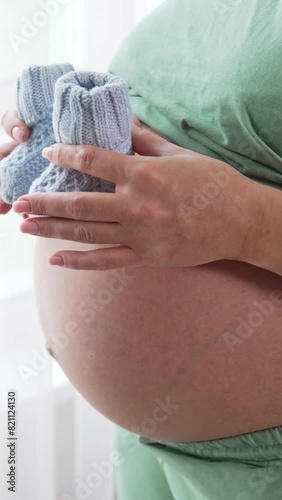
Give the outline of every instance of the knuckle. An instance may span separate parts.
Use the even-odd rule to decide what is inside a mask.
[[[79,195],[78,197],[77,195],[71,198],[67,203],[66,207],[66,211],[67,215],[73,218],[81,218],[85,214],[85,210],[84,205],[82,200]]]
[[[87,244],[94,243],[93,238],[89,230],[85,226],[81,225],[77,225],[74,229],[74,240],[78,242],[86,243]]]
[[[53,161],[59,165],[63,165],[64,163],[65,158],[64,157],[64,152],[63,148],[59,145],[58,144],[55,148],[54,152],[55,154],[55,160]]]
[[[75,270],[79,270],[80,269],[79,264],[79,260],[77,257],[69,256],[65,255],[64,258],[65,267],[71,269]]]
[[[106,270],[110,270],[111,268],[110,262],[108,261],[103,257],[104,258],[98,258],[95,263],[94,268],[95,266],[95,270],[99,270],[101,271]]]
[[[77,157],[76,159],[78,168],[83,171],[86,172],[90,171],[93,159],[93,151],[86,147],[80,147],[77,153]]]
[[[145,202],[139,207],[138,212],[138,217],[143,220],[149,221],[155,219],[157,212],[155,205],[151,202]]]
[[[141,164],[136,167],[133,171],[132,176],[133,181],[139,185],[144,185],[148,184],[151,180],[152,176],[152,171],[149,165],[147,164]]]
[[[29,198],[29,199],[31,206],[31,213],[41,215],[47,215],[47,210],[46,205],[43,199],[41,198],[39,198],[35,201],[32,200],[32,198]]]
[[[39,229],[38,236],[42,236],[47,238],[51,238],[54,234],[54,232],[51,227],[50,224],[41,224],[37,222]]]

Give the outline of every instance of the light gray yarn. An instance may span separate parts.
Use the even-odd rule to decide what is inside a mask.
[[[93,145],[124,154],[132,154],[132,114],[127,83],[119,77],[110,74],[91,72],[70,72],[59,79],[56,83],[53,116],[53,128],[56,142],[73,145]],[[40,177],[33,182],[29,193],[37,192],[96,191],[114,192],[115,188],[114,184],[68,168],[62,168],[51,164]]]
[[[17,110],[20,117],[27,125],[33,129],[30,137],[27,142],[16,147],[12,153],[0,163],[0,190],[3,200],[7,203],[11,204],[20,197],[28,193],[32,183],[48,166],[48,161],[42,158],[41,152],[43,148],[49,146],[55,142],[52,123],[52,117],[54,97],[54,89],[56,81],[64,74],[73,70],[73,66],[69,64],[63,64],[61,65],[53,65],[45,67],[36,66],[30,67],[22,73],[17,82]]]

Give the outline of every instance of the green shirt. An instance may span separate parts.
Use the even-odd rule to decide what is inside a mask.
[[[166,0],[138,25],[125,41],[110,64],[109,71],[126,79],[129,85],[133,113],[172,142],[205,155],[223,160],[251,178],[282,189],[282,0]]]

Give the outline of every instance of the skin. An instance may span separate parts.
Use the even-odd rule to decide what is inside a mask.
[[[224,164],[182,149],[145,130],[134,127],[134,149],[140,156],[126,158],[94,148],[64,148],[57,146],[53,149],[55,163],[105,177],[117,184],[116,195],[79,193],[55,194],[24,196],[32,204],[29,213],[49,215],[49,219],[36,220],[39,232],[35,263],[38,306],[49,352],[55,357],[78,390],[97,408],[109,418],[127,428],[152,438],[176,441],[195,441],[219,438],[281,425],[282,403],[280,398],[282,371],[281,327],[282,311],[282,291],[279,218],[275,215],[281,202],[279,192],[251,181]],[[205,208],[183,217],[178,216],[180,202],[193,209],[193,188],[202,192],[215,172],[225,173],[230,181]],[[154,415],[160,401],[168,400],[174,405],[167,418],[156,421],[154,432],[146,431],[146,421]],[[48,258],[51,254],[63,257],[64,267],[49,266]],[[23,233],[34,219],[30,217],[22,226]],[[117,268],[125,269],[121,279],[115,274]],[[11,131],[14,120],[6,117]]]

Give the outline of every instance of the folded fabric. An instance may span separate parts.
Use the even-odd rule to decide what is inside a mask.
[[[133,114],[171,142],[200,154],[223,161],[251,179],[282,190],[282,28],[282,0],[277,0],[164,0],[127,37],[109,65],[109,71],[123,78],[128,82]]]
[[[21,196],[27,194],[33,181],[48,167],[48,161],[42,158],[42,148],[49,146],[55,142],[52,123],[52,117],[54,97],[54,89],[56,81],[64,74],[73,70],[73,66],[69,64],[63,64],[61,65],[53,65],[45,67],[35,66],[31,67],[24,71],[18,79],[17,88],[17,110],[20,117],[32,130],[31,136],[28,141],[16,147],[12,153],[0,163],[0,189],[1,195],[4,201],[11,204]]]

